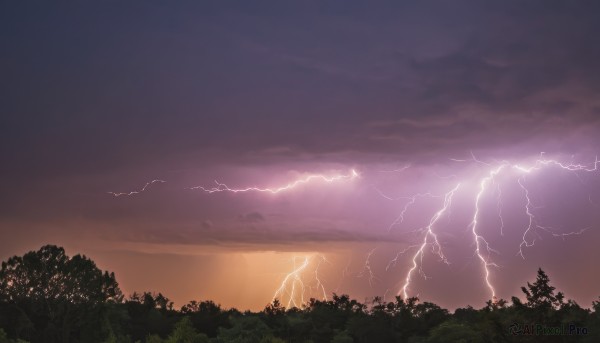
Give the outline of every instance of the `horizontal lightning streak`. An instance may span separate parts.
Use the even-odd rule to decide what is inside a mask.
[[[130,196],[144,192],[147,188],[155,183],[164,183],[167,181],[156,179],[146,183],[141,189],[135,191],[125,192],[106,192],[116,197],[125,196]]]
[[[293,189],[300,185],[308,183],[314,180],[319,180],[328,183],[344,180],[350,180],[359,177],[359,175],[354,169],[348,174],[340,174],[328,177],[321,174],[313,174],[297,180],[283,186],[272,188],[249,187],[236,189],[237,188],[231,188],[226,185],[215,180],[217,187],[208,188],[201,186],[190,187],[191,190],[201,190],[207,193],[226,192],[238,193],[249,192],[263,192],[275,194]]]

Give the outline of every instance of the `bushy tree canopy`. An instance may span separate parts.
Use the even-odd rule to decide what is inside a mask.
[[[23,300],[40,301],[46,300],[59,301],[67,301],[74,304],[83,303],[97,303],[112,300],[121,301],[122,295],[115,278],[114,273],[102,272],[93,261],[84,256],[79,255],[69,258],[63,248],[52,245],[47,245],[36,251],[32,251],[22,256],[15,256],[2,263],[0,271],[0,299],[9,302],[18,302]]]

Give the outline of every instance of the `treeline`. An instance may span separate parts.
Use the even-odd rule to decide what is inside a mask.
[[[0,343],[17,342],[121,342],[172,343],[221,342],[312,342],[316,343],[387,342],[600,342],[600,301],[593,303],[591,309],[582,308],[572,300],[566,300],[561,292],[556,292],[547,275],[540,268],[536,280],[522,288],[526,301],[513,296],[510,302],[504,300],[488,301],[482,309],[460,308],[453,313],[430,302],[422,302],[415,298],[404,299],[397,297],[390,303],[377,296],[368,303],[361,303],[345,295],[334,295],[326,301],[312,299],[302,308],[285,309],[277,300],[258,313],[223,308],[211,301],[191,301],[179,310],[173,309],[173,303],[162,294],[144,293],[124,297],[113,274],[100,271],[92,260],[80,255],[69,258],[61,247],[45,246],[39,250],[13,257],[2,263],[0,274]]]

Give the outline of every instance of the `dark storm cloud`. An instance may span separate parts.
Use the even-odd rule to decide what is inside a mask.
[[[2,31],[2,94],[2,174],[17,180],[12,187],[39,187],[57,177],[146,168],[160,169],[237,162],[262,163],[287,159],[313,159],[324,154],[330,159],[369,158],[376,155],[400,155],[407,159],[465,151],[476,148],[488,149],[525,142],[550,134],[597,126],[600,104],[595,95],[600,88],[600,45],[596,34],[600,29],[595,2],[535,2],[491,4],[476,2],[393,4],[393,8],[376,6],[304,4],[295,9],[280,5],[219,7],[186,3],[177,6],[121,4],[121,12],[111,11],[110,6],[95,4],[64,6],[3,4]],[[579,140],[591,140],[597,144],[595,137],[582,136]],[[132,24],[130,14],[137,13],[137,22]]]
[[[269,154],[257,159],[263,150],[284,149],[292,159],[349,153],[420,155],[418,148],[461,151],[476,147],[493,148],[500,144],[515,144],[556,131],[597,124],[598,102],[594,96],[600,88],[600,50],[596,33],[600,27],[594,16],[596,3],[541,2],[488,4],[476,2],[404,4],[390,8],[309,4],[294,10],[280,6],[257,8],[223,8],[186,4],[172,7],[121,5],[123,13],[139,12],[137,25],[131,24],[129,14],[116,14],[100,4],[51,8],[4,4],[2,43],[5,49],[2,66],[3,116],[3,171],[9,175],[53,176],[69,173],[88,173],[162,165],[164,160],[178,165],[191,154],[201,163],[222,163],[250,156],[251,164],[272,161]],[[404,118],[418,125],[372,128],[370,121],[394,121]],[[449,127],[431,128],[431,124],[443,117]],[[393,140],[402,137],[411,149],[402,148]],[[188,14],[197,10],[201,17]],[[488,132],[484,140],[479,133]]]
[[[83,4],[61,6],[3,3],[0,40],[4,52],[0,66],[2,99],[0,172],[5,180],[10,180],[0,198],[4,216],[53,217],[77,203],[75,192],[94,178],[98,193],[120,177],[136,180],[175,169],[268,164],[322,160],[347,164],[403,160],[426,163],[476,150],[504,154],[556,151],[570,153],[597,148],[600,104],[596,95],[600,88],[600,45],[598,39],[597,3],[536,1],[489,4],[473,2],[395,4],[383,7],[346,3],[342,6],[305,3],[295,8],[273,4],[261,6],[211,6],[188,3],[175,6],[120,4],[120,12],[107,5]]]

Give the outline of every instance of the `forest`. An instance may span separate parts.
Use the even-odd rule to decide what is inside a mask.
[[[402,342],[600,342],[600,299],[586,308],[569,299],[551,285],[548,275],[540,268],[536,278],[522,287],[520,296],[487,302],[481,309],[468,306],[451,312],[433,303],[414,298],[403,299],[397,296],[391,303],[376,296],[364,304],[345,295],[333,294],[328,301],[312,299],[301,308],[285,308],[276,300],[259,312],[241,312],[234,308],[226,309],[210,300],[192,300],[177,310],[166,295],[148,292],[123,295],[114,274],[99,269],[92,260],[83,255],[67,256],[63,248],[51,244],[21,256],[14,256],[3,262],[0,272],[0,343],[49,342],[113,342],[117,343],[142,342],[150,343],[171,342],[185,343],[256,342],[266,343],[295,342],[301,343]]]

